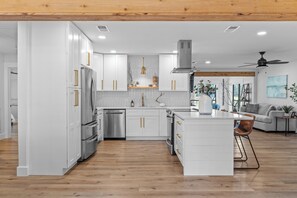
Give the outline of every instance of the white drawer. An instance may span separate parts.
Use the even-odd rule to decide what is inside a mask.
[[[143,116],[159,116],[159,110],[143,110]]]
[[[133,110],[127,109],[126,112],[126,116],[142,116],[142,110]]]

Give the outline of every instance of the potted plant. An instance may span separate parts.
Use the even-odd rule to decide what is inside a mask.
[[[288,90],[292,92],[292,95],[290,97],[293,101],[297,103],[297,87],[296,83],[293,83],[292,86],[287,89]]]
[[[290,112],[295,108],[293,106],[289,106],[286,105],[282,106],[283,111],[285,112],[284,116],[289,116]]]
[[[194,86],[194,92],[196,95],[205,94],[209,96],[210,96],[215,93],[218,88],[216,88],[213,84],[212,85],[210,80],[206,81],[208,82],[206,83],[205,84],[203,80],[200,80],[198,84]]]

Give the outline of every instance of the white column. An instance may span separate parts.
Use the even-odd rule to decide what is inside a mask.
[[[18,22],[18,90],[19,104],[18,115],[19,119],[18,126],[18,142],[19,160],[19,164],[17,168],[17,176],[25,176],[29,175],[28,169],[29,165],[29,161],[28,150],[29,144],[30,122],[30,109],[31,83],[30,78],[31,72],[31,68],[30,64],[31,60],[31,48],[30,31],[31,27],[30,22]]]
[[[4,123],[4,57],[1,53],[0,56],[0,139],[1,139],[5,138]]]

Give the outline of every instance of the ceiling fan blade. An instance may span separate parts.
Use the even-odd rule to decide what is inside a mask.
[[[277,62],[267,62],[267,64],[286,64],[290,62],[287,61],[281,61]]]
[[[271,61],[267,61],[267,63],[276,62],[280,62],[282,60],[269,60]]]
[[[242,65],[237,67],[246,67],[257,66],[259,64],[250,64],[248,65]]]
[[[242,64],[249,65],[253,65],[258,63],[244,63]]]

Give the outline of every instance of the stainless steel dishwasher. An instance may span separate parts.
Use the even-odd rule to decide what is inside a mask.
[[[126,137],[126,110],[122,109],[110,109],[108,110],[104,110],[104,139],[125,139]]]

